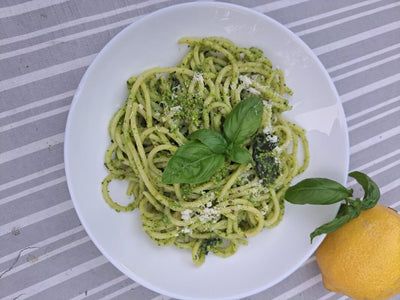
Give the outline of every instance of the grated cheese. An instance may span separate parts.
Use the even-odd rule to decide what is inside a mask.
[[[219,211],[217,209],[213,208],[206,208],[200,212],[199,216],[199,220],[203,223],[211,221],[216,222],[220,215]]]
[[[192,210],[188,209],[181,212],[181,219],[185,221],[190,219],[191,217]]]
[[[239,75],[239,79],[243,84],[246,87],[250,86],[252,84],[252,80],[247,76],[243,75]]]
[[[196,81],[198,81],[202,83],[204,82],[204,79],[201,73],[195,72],[193,76],[193,80]]]

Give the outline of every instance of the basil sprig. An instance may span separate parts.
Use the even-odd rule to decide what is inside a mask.
[[[225,161],[225,156],[235,163],[247,163],[251,161],[252,157],[248,150],[240,145],[256,133],[262,121],[263,105],[261,100],[257,97],[248,97],[237,104],[227,116],[223,125],[223,134],[210,129],[200,129],[188,135],[189,141],[180,146],[169,161],[162,175],[162,182],[167,184],[184,183],[190,183],[197,184],[209,180],[216,171],[221,168]]]
[[[347,188],[335,181],[324,178],[310,178],[302,181],[293,186],[289,187],[285,194],[285,199],[294,204],[312,204],[327,205],[339,202],[344,200],[340,207],[335,219],[317,228],[310,234],[311,242],[317,236],[322,234],[334,232],[351,220],[359,216],[360,212],[374,207],[380,198],[380,193],[379,188],[375,182],[368,176],[361,172],[355,171],[348,174],[355,179],[362,187],[364,191],[364,195],[362,199],[358,198],[352,199],[353,195],[353,190]]]

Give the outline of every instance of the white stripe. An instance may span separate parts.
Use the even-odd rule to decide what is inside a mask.
[[[30,248],[26,248],[16,251],[15,251],[7,255],[0,258],[0,264],[2,264],[7,261],[14,260],[19,254],[22,250],[24,255],[28,254],[38,249],[38,248],[45,247],[52,243],[53,243],[70,236],[74,234],[78,233],[84,230],[82,225],[79,225],[79,226],[63,232],[54,236],[48,238],[32,245],[28,246]]]
[[[379,156],[377,159],[370,161],[369,162],[358,167],[353,168],[359,170],[364,170],[370,167],[386,160],[392,158],[392,157],[397,155],[400,154],[400,149],[398,149],[394,151],[385,155]]]
[[[283,0],[279,1],[274,1],[274,2],[261,5],[251,8],[260,12],[264,12],[267,13],[276,10],[288,7],[302,3],[309,1],[307,0]]]
[[[316,259],[315,255],[313,256],[312,256],[301,266],[303,267],[307,265],[316,261]]]
[[[159,295],[155,297],[150,300],[167,300],[171,299],[170,297],[163,295]]]
[[[375,62],[368,65],[357,68],[350,71],[346,73],[333,77],[332,80],[336,82],[337,81],[344,79],[356,74],[363,72],[368,71],[368,70],[394,60],[400,57],[400,53],[399,53]],[[400,6],[400,1],[399,4]]]
[[[348,122],[354,119],[365,115],[371,112],[379,109],[389,105],[396,102],[400,100],[400,96],[398,97],[392,98],[373,106],[369,107],[368,109],[364,109],[364,110],[353,114],[346,117],[347,122]]]
[[[64,73],[75,69],[88,66],[93,59],[94,59],[95,55],[90,55],[85,57],[80,58],[63,63],[15,77],[1,81],[0,82],[0,92],[9,89],[13,88],[36,81],[56,75]],[[400,20],[399,22],[394,22],[360,34],[325,45],[319,48],[313,49],[318,54],[322,54],[327,48],[329,52],[336,47],[340,48],[341,47],[366,38],[370,38],[370,34],[380,34],[384,32],[394,28],[400,24]]]
[[[393,45],[367,54],[353,59],[337,65],[331,67],[326,70],[330,73],[331,73],[338,70],[352,65],[360,62],[388,52],[400,48],[400,43]]]
[[[395,108],[379,114],[372,117],[368,119],[364,119],[364,120],[358,123],[348,127],[348,131],[352,131],[356,129],[369,124],[375,121],[383,118],[394,113],[399,111],[400,110],[400,106],[399,106]]]
[[[39,70],[15,77],[1,81],[0,84],[0,92],[9,89],[13,88],[36,81],[46,78],[72,70],[89,65],[95,56],[96,55],[90,55],[85,57],[80,58]],[[346,44],[349,40],[353,43],[353,40],[362,39],[368,37],[367,32],[369,34],[373,32],[377,34],[380,33],[388,28],[392,28],[391,26],[400,24],[400,22],[396,22],[359,34],[321,47],[334,45],[335,47],[344,43]],[[78,33],[73,36],[79,36],[85,33]],[[314,49],[318,54],[319,48]]]
[[[364,40],[371,39],[371,38],[399,28],[400,24],[400,21],[396,21],[391,23],[357,34],[350,36],[346,38],[329,43],[313,49],[313,51],[317,56],[348,46]]]
[[[74,96],[75,90],[71,90],[57,95],[46,98],[32,102],[28,104],[19,106],[17,107],[6,111],[0,112],[0,119],[3,118],[8,117],[12,115],[36,108],[40,106],[42,106],[62,100],[66,98]]]
[[[364,95],[391,84],[400,80],[400,73],[397,73],[397,74],[390,76],[380,80],[359,88],[351,91],[347,93],[340,95],[342,102],[347,102],[356,98]]]
[[[57,171],[64,169],[64,163],[61,163],[46,169],[40,170],[36,172],[31,174],[8,182],[0,185],[0,192],[2,191],[10,188],[27,182],[46,175],[51,173]],[[1,204],[1,199],[0,201],[0,206]]]
[[[126,286],[125,287],[110,294],[104,297],[97,299],[100,300],[108,300],[118,296],[130,290],[132,290],[141,286],[137,283],[135,282],[131,284]]]
[[[336,293],[330,292],[329,293],[317,299],[320,300],[324,300],[328,299],[333,296],[337,294]]]
[[[54,250],[47,253],[41,254],[36,262],[28,261],[17,266],[13,268],[9,271],[4,274],[1,278],[3,279],[11,275],[24,270],[30,267],[35,266],[36,263],[39,262],[41,263],[47,259],[48,259],[71,249],[87,242],[91,239],[87,236],[72,242]]]
[[[372,4],[378,2],[382,1],[380,0],[370,0],[368,1],[363,1],[363,2],[344,7],[324,13],[307,18],[285,24],[286,27],[291,28],[311,22],[335,15],[351,10],[357,8]]]
[[[46,34],[65,29],[71,27],[103,19],[120,14],[130,12],[134,10],[140,9],[148,6],[160,3],[166,2],[169,0],[151,0],[140,3],[119,8],[114,10],[102,13],[80,18],[60,24],[54,25],[35,31],[25,34],[7,38],[0,40],[1,45],[5,45],[40,36]]]
[[[80,300],[84,299],[89,296],[93,295],[110,287],[123,281],[128,279],[125,275],[121,275],[121,276],[97,286],[97,287],[86,291],[83,293],[69,300]]]
[[[399,6],[400,2],[396,2],[398,3],[387,4],[389,5],[382,6],[363,12],[346,17],[330,22],[301,31],[295,32],[299,36],[304,36],[304,35],[319,31],[339,25],[344,23],[350,21],[374,14],[384,10]]]
[[[400,134],[400,126],[398,126],[379,134],[361,142],[350,147],[350,152],[352,156],[356,153],[382,142],[398,134]]]
[[[22,300],[37,294],[52,287],[70,279],[77,276],[103,265],[108,262],[104,256],[100,256],[79,265],[73,267],[65,271],[40,282],[25,288],[13,294],[6,297],[6,299],[13,299],[18,297],[18,300]]]
[[[286,300],[313,286],[320,282],[321,282],[321,274],[318,274],[318,275],[309,279],[305,281],[299,285],[282,294],[277,297],[273,298],[273,300]]]
[[[399,178],[384,186],[380,187],[381,194],[384,194],[391,191],[392,190],[400,186],[400,178]],[[397,206],[399,203],[400,205],[400,201],[398,201],[396,205],[394,204],[390,206],[392,207]]]
[[[66,177],[62,175],[62,177],[51,180],[39,185],[27,189],[20,192],[1,199],[0,200],[0,206],[12,201],[13,201],[34,193],[45,189],[66,181]]]
[[[129,18],[91,29],[79,32],[56,39],[55,39],[30,46],[14,50],[0,54],[0,60],[9,58],[28,53],[49,47],[59,44],[78,39],[84,37],[90,36],[95,34],[123,26],[129,25],[143,16],[134,16],[136,17]],[[273,5],[269,4],[258,7],[252,9],[259,10],[263,10],[270,6],[277,10],[279,6],[280,7],[284,7],[288,4],[296,4],[296,1],[300,2],[304,2],[306,0],[297,0],[295,1],[290,0],[288,1],[282,1],[285,3],[272,3]]]
[[[69,71],[88,66],[92,62],[96,55],[97,54],[94,54],[68,61],[60,64],[55,65],[25,74],[8,79],[0,81],[0,92],[21,86],[47,78],[52,77],[56,75],[65,73]]]
[[[394,167],[395,167],[400,164],[400,160],[398,160],[384,166],[383,167],[370,172],[368,174],[369,177],[373,177],[382,173]],[[358,183],[357,182],[356,180],[352,180],[347,184],[350,186],[354,186]],[[357,169],[360,170],[364,170],[361,168]]]
[[[0,164],[13,160],[32,153],[54,146],[58,144],[63,143],[64,139],[64,133],[60,133],[43,139],[41,140],[30,143],[15,149],[10,150],[6,152],[0,153]]]
[[[380,188],[381,192],[383,193],[383,191],[389,191],[399,186],[400,184],[400,179],[398,179],[393,182],[389,184],[386,186]],[[389,206],[390,207],[396,210],[399,210],[400,202],[400,201],[398,201]]]
[[[70,0],[32,0],[27,2],[15,5],[2,8],[0,8],[0,18],[4,18],[19,15],[36,10],[43,8],[49,7],[58,4],[69,1]]]
[[[19,127],[27,124],[45,119],[68,111],[70,107],[69,103],[68,105],[61,107],[39,114],[20,120],[0,127],[0,133],[3,133],[9,130],[15,129]]]
[[[22,228],[33,224],[39,222],[48,218],[62,213],[68,210],[73,209],[73,205],[71,200],[67,200],[59,204],[32,214],[21,218],[0,226],[0,237],[11,232],[13,228],[17,228],[21,229]]]
[[[49,47],[75,40],[80,38],[89,36],[116,28],[128,25],[132,23],[136,20],[142,16],[137,16],[135,17],[126,19],[116,22],[91,29],[64,36],[57,39],[50,40],[30,46],[23,48],[21,48],[0,54],[0,60],[2,60],[24,54],[40,50]]]

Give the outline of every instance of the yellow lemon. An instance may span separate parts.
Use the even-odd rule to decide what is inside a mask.
[[[360,215],[333,233],[328,234],[316,252],[317,261],[321,271],[324,285],[328,290],[346,295],[355,299],[388,299],[400,292],[400,215],[394,210],[378,204],[373,208],[362,211]]]

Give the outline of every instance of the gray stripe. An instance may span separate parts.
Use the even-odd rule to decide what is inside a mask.
[[[374,112],[371,112],[347,122],[348,126],[350,127],[355,125],[367,119],[369,119],[375,116],[386,112],[391,112],[389,111],[397,108],[398,109],[399,108],[399,104],[396,102],[392,102],[392,103],[383,107],[373,111]]]
[[[179,1],[168,1],[154,5],[149,5],[142,1],[142,8],[125,11],[72,26],[69,22],[126,7],[128,3],[122,0],[112,1],[103,0],[92,2],[72,0],[68,2],[37,10],[33,7],[32,12],[0,20],[0,38],[12,37],[4,41],[12,41],[0,47],[0,54],[22,49],[20,54],[0,61],[0,79],[7,79],[15,87],[0,93],[0,112],[9,111],[0,118],[0,126],[7,130],[0,134],[0,151],[9,151],[64,131],[66,113],[53,112],[56,108],[66,107],[71,101],[71,96],[40,104],[42,100],[75,89],[87,65],[81,65],[63,74],[61,68],[53,76],[40,80],[20,75],[29,74],[42,74],[55,69],[60,64],[98,52],[107,41],[125,26],[117,23],[152,11]],[[329,68],[383,49],[382,53],[334,70],[329,74],[333,77],[349,74],[338,78],[335,83],[340,94],[345,96],[344,110],[349,119],[348,126],[363,125],[350,130],[351,145],[363,145],[350,157],[350,169],[361,167],[374,178],[385,191],[381,203],[388,205],[398,205],[397,196],[400,192],[398,170],[400,135],[396,134],[375,144],[365,145],[365,141],[388,133],[399,125],[398,117],[400,101],[392,101],[375,109],[373,107],[400,96],[400,85],[397,81],[358,96],[349,92],[370,88],[372,84],[398,74],[400,59],[394,58],[383,63],[379,62],[399,53],[397,48],[384,52],[387,47],[400,44],[400,29],[394,28],[389,31],[363,40],[334,50],[325,47],[319,56],[324,65]],[[287,2],[234,0],[230,2],[246,5],[273,8],[265,13],[284,24],[294,23],[290,28],[297,33],[320,25],[318,31],[301,36],[312,47],[319,47],[399,20],[400,11],[398,6],[343,23],[343,18],[380,8],[395,1],[385,0],[379,1],[326,1],[312,0],[291,5]],[[52,147],[24,155],[0,165],[0,185],[11,181],[11,186],[0,190],[0,202],[5,199],[11,200],[0,206],[0,226],[70,200],[65,182],[56,182],[65,175],[62,170],[48,172],[44,175],[36,173],[63,162],[62,143]],[[32,257],[39,256],[39,260],[27,268],[5,277],[0,283],[7,286],[5,291],[0,286],[0,297],[25,289],[30,284],[46,280],[96,256],[98,252],[94,245],[88,242],[75,247],[73,243],[86,236],[83,230],[23,255],[15,267],[20,267]],[[20,229],[20,234],[14,235],[10,233],[0,236],[0,257],[9,257],[0,264],[0,273],[13,262],[10,255],[23,248],[76,227],[80,224],[73,208],[64,212]],[[61,282],[47,281],[43,291],[36,294],[32,299],[68,299],[84,294],[85,290],[93,290],[117,278],[121,278],[121,273],[107,263]],[[292,299],[315,299],[329,294],[318,280],[311,280],[319,275],[319,271],[315,260],[305,265],[287,279],[272,288],[248,299],[270,299],[284,295],[293,295]],[[129,290],[134,281],[123,278],[116,283],[99,290],[92,295],[92,299],[115,296],[116,299],[150,299],[158,295],[142,287]],[[46,254],[70,246],[74,248],[44,260]],[[66,27],[47,33],[34,32],[42,29],[46,30],[57,24],[66,24]],[[15,113],[11,110],[30,103],[34,105],[33,109]],[[9,125],[21,121],[29,122],[12,130]],[[31,174],[36,174],[23,181],[13,181]],[[2,2],[0,6],[22,3],[18,2]],[[323,27],[333,21],[340,23],[327,28]],[[356,73],[349,73],[362,67],[369,67]],[[55,115],[44,117],[39,115],[47,112]],[[333,294],[330,299],[340,299],[340,295]],[[118,24],[113,27],[101,28],[109,24]],[[368,109],[368,113],[354,117]],[[93,29],[100,32],[95,33],[88,31]],[[23,38],[26,33],[32,38]],[[41,43],[47,43],[43,49]]]
[[[360,1],[356,1],[352,2],[347,1],[343,1],[344,7],[349,7],[349,9],[343,12],[329,16],[313,21],[300,25],[291,27],[291,31],[297,32],[312,28],[319,25],[331,22],[360,13],[376,8],[378,8],[386,4],[393,3],[393,0],[386,0],[382,1],[376,1],[373,3],[366,5],[361,5],[364,2]],[[328,6],[332,6],[331,9],[327,9],[326,11],[337,9],[339,7],[332,7],[337,1],[326,1],[328,4]],[[355,4],[360,5],[359,7],[355,8],[350,8]]]
[[[16,5],[30,1],[31,0],[4,0],[0,2],[0,7],[2,8],[6,8],[11,6]]]
[[[0,265],[0,270],[6,270],[13,266],[13,267],[10,271],[17,269],[22,265],[26,265],[27,261],[32,265],[40,261],[47,259],[47,255],[51,252],[61,248],[80,239],[87,237],[86,232],[82,230],[78,232],[56,241],[52,243],[48,244],[44,247],[32,247],[32,249],[25,249],[11,259],[1,264]],[[11,273],[9,272],[4,274],[3,273],[3,278]],[[27,250],[32,250],[28,252]]]
[[[33,13],[40,8],[44,8],[44,7],[48,8],[52,6],[54,4],[64,2],[69,0],[31,0],[31,1],[14,5],[4,8],[0,10],[0,18],[4,18],[6,19],[12,17],[18,16],[23,18],[25,16],[29,14]]]
[[[360,143],[365,140],[374,136],[377,136],[383,132],[397,126],[400,126],[400,122],[399,113],[394,113],[389,115],[384,118],[371,123],[363,127],[354,130],[350,132],[351,145]]]
[[[0,183],[3,184],[24,176],[34,173],[46,168],[59,164],[63,162],[63,144],[61,144],[39,151],[35,152],[31,154],[12,161],[0,164],[0,168],[3,172],[0,172]]]
[[[335,82],[335,85],[339,93],[340,94],[344,94],[363,86],[373,83],[387,77],[397,74],[400,67],[400,58],[384,64],[371,69],[365,72],[363,72]]]
[[[367,108],[372,106],[377,103],[377,99],[379,99],[379,102],[384,101],[390,99],[399,95],[400,91],[400,86],[398,81],[394,83],[386,86],[367,94],[356,98],[351,101],[344,103],[344,109],[346,114],[351,114],[359,112],[363,107]]]
[[[335,26],[331,28],[326,29],[321,32],[315,32],[301,37],[311,48],[315,48],[329,43],[338,40],[354,35],[360,32],[360,27],[365,31],[381,26],[391,23],[397,20],[400,12],[400,7],[396,7],[382,12],[379,12],[373,15],[367,16]]]
[[[0,144],[0,152],[6,152],[37,140],[52,136],[65,131],[65,124],[67,117],[68,112],[65,112],[60,114],[38,121],[32,124],[28,124],[15,129],[9,130],[0,134],[0,140],[8,141]],[[49,147],[51,146],[49,143]]]
[[[366,65],[374,63],[397,54],[399,54],[399,48],[395,48],[397,49],[390,50],[384,53],[380,54],[377,55],[367,59],[350,65],[340,69],[333,71],[329,73],[331,77],[335,77],[342,74],[346,73]]]
[[[34,213],[51,207],[57,204],[59,204],[65,201],[70,201],[70,197],[66,183],[64,182],[21,198],[15,201],[5,204],[1,206],[3,216],[0,220],[0,226],[29,215]]]
[[[0,119],[0,133],[2,131],[1,127],[14,122],[22,121],[30,117],[33,117],[42,113],[43,113],[62,107],[69,105],[70,105],[71,101],[72,101],[72,97],[67,97],[65,98],[61,98],[60,100],[51,102],[47,104],[35,107],[15,114],[11,114],[8,116]]]
[[[9,234],[0,236],[0,241],[1,245],[8,245],[5,247],[0,247],[0,255],[4,256],[14,252],[25,248],[42,240],[44,240],[60,233],[79,226],[80,224],[75,211],[72,209],[65,212],[34,224],[20,229],[18,234],[12,233],[11,229]]]
[[[0,61],[0,68],[9,69],[9,72],[5,73],[1,79],[4,80],[25,74],[48,67],[66,62],[93,54],[97,54],[113,36],[122,30],[123,26],[115,29],[74,40],[67,42],[61,42],[62,40],[55,46],[49,46],[52,44],[47,44],[47,48],[45,49],[29,53]],[[10,67],[17,64],[17,63],[23,66],[22,73],[20,69],[11,69]]]
[[[399,43],[400,29],[396,29],[369,39],[355,43],[351,45],[340,48],[318,56],[326,68],[332,67],[341,63],[367,54]]]
[[[50,173],[43,176],[41,176],[29,181],[22,184],[17,185],[7,189],[0,191],[0,199],[3,199],[12,195],[14,195],[23,191],[27,189],[32,188],[50,181],[59,178],[66,175],[64,170],[59,170]]]
[[[60,293],[64,299],[70,299],[77,296],[82,293],[114,279],[115,278],[121,276],[120,271],[110,264],[112,263],[107,263],[96,268],[92,270],[70,279],[66,281],[40,293],[28,299],[33,300],[51,299],[55,294]],[[115,286],[114,285],[114,289],[122,288],[132,283],[133,281],[127,278]],[[84,300],[94,299],[98,299],[104,294],[113,291],[111,286],[111,288],[96,294],[96,297],[85,297]],[[93,273],[101,275],[94,278]],[[75,287],[72,290],[71,287]]]
[[[94,5],[85,5],[85,3],[81,1],[71,1],[55,5],[51,9],[47,8],[38,9],[29,14],[30,18],[24,18],[20,16],[11,17],[11,18],[0,19],[0,28],[3,28],[0,32],[0,38],[9,37],[23,34],[29,31],[35,31],[49,26],[55,24],[59,24],[63,22],[66,22],[78,16],[83,12],[87,15],[90,15],[98,12],[105,11],[114,7],[123,7],[126,1],[118,0],[112,2],[105,0],[97,0],[98,4]],[[13,25],[15,19],[21,20],[25,23],[15,27]],[[57,14],[51,13],[53,11],[57,11]],[[114,2],[116,5],[112,6]]]
[[[154,292],[147,289],[143,287],[136,287],[138,288],[131,289],[120,295],[116,295],[115,298],[113,297],[109,298],[111,299],[117,299],[122,300],[127,299],[125,300],[140,299],[150,299],[156,296],[158,294]],[[108,298],[107,296],[106,300]]]
[[[350,166],[350,170],[356,170],[358,166],[379,158],[381,156],[394,151],[398,149],[400,144],[400,134],[390,139],[384,141],[378,144],[371,145],[370,147],[361,151],[355,155],[351,155]]]
[[[97,300],[101,298],[111,294],[133,283],[134,282],[130,279],[124,276],[125,279],[111,286],[94,293],[89,293],[92,291],[88,289],[88,293],[86,297],[83,298],[86,300]],[[117,278],[122,275],[119,272],[115,277]]]
[[[18,292],[18,291],[40,282],[45,279],[73,267],[85,262],[98,256],[99,254],[98,250],[93,245],[90,241],[85,243],[67,251],[61,255],[48,259],[43,262],[39,261],[32,267],[21,272],[11,275],[4,280],[0,281],[0,296],[6,296]]]
[[[267,12],[266,14],[271,17],[283,24],[285,24],[304,19],[312,16],[321,14],[331,10],[337,9],[349,6],[360,1],[353,0],[345,1],[347,0],[329,1],[324,1],[324,5],[318,5],[319,0],[312,0],[297,5],[289,8],[276,11],[269,13]]]
[[[87,67],[83,67],[78,69],[63,73],[58,75],[25,85],[22,89],[19,87],[0,92],[0,111],[9,110],[30,103],[52,96],[74,89],[77,87],[83,74]],[[42,88],[44,87],[52,87],[50,88]]]

